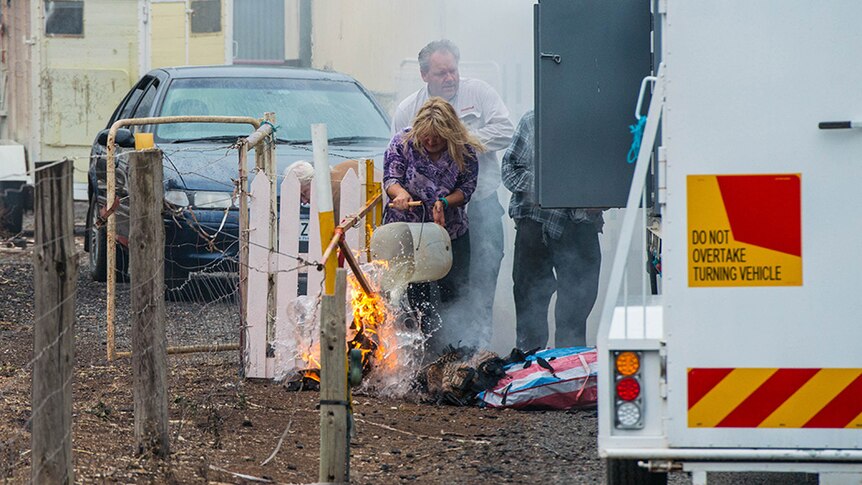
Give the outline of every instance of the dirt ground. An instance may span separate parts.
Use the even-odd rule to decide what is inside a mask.
[[[105,285],[91,280],[81,231],[78,227],[79,269],[75,331],[76,357],[73,385],[73,453],[77,483],[252,483],[257,479],[283,483],[309,483],[318,481],[319,417],[317,392],[292,392],[270,382],[244,380],[238,377],[239,358],[236,352],[170,356],[169,385],[171,456],[167,462],[135,457],[133,403],[130,358],[108,363],[105,356]],[[352,483],[472,483],[489,480],[495,483],[600,483],[605,471],[596,454],[596,411],[530,412],[435,406],[354,395],[355,433],[351,443],[350,479]],[[30,471],[29,450],[30,383],[32,351],[33,296],[30,242],[26,247],[0,247],[0,474],[0,480],[9,483],[27,483]],[[208,301],[168,302],[168,344],[237,341],[236,301],[209,297]],[[119,284],[117,308],[117,349],[128,349],[127,308],[128,285]],[[264,464],[284,436],[278,451],[268,463]]]
[[[76,356],[73,383],[73,454],[76,483],[313,483],[318,479],[319,429],[318,393],[292,392],[273,382],[240,379],[238,352],[169,356],[169,397],[171,456],[166,462],[135,456],[131,360],[127,358],[108,363],[105,354],[105,285],[91,281],[83,240],[83,227],[76,228],[79,251],[75,333]],[[356,484],[421,483],[547,483],[584,484],[603,483],[606,469],[596,450],[597,419],[595,409],[551,412],[502,410],[428,405],[354,395],[355,432],[351,443],[350,480]],[[30,471],[30,389],[33,336],[32,238],[22,249],[5,240],[0,246],[0,478],[5,483],[28,483]],[[167,304],[168,345],[236,342],[239,329],[236,300],[211,296]],[[117,348],[128,350],[128,284],[119,284],[117,306]],[[745,480],[736,477],[714,483],[790,483],[787,476],[771,481],[762,477]],[[686,473],[673,473],[670,484],[691,483]],[[796,483],[817,483],[806,477]]]

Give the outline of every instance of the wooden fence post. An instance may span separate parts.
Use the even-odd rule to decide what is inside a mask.
[[[130,215],[131,223],[129,240],[131,285],[130,292],[132,335],[132,358],[134,393],[135,437],[138,452],[163,457],[169,456],[165,317],[164,288],[164,225],[162,217],[163,199],[163,181],[162,152],[157,149],[130,153]]]
[[[31,482],[35,484],[74,484],[74,471],[72,459],[72,378],[74,362],[74,328],[77,269],[76,251],[73,234],[73,161],[66,159],[40,169],[35,175],[35,245],[33,253],[35,300],[34,347],[34,361],[32,369],[32,387]]]
[[[238,273],[240,320],[239,355],[241,364],[240,371],[242,377],[246,377],[246,367],[245,362],[247,339],[248,271],[249,235],[248,188],[248,142],[244,140],[240,143],[238,164],[239,174],[239,200],[239,256]]]
[[[349,454],[348,445],[348,405],[346,361],[347,346],[346,341],[345,309],[346,301],[346,269],[340,268],[336,271],[334,295],[323,294],[321,305],[320,339],[321,365],[320,414],[320,456],[319,483],[345,483],[349,482],[348,469]]]

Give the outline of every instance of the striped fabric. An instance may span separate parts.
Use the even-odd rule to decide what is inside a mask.
[[[477,397],[481,405],[491,407],[506,407],[518,409],[567,409],[594,406],[597,400],[596,378],[597,372],[597,353],[594,348],[582,347],[547,349],[528,357],[526,362],[510,364],[506,367],[506,374],[493,389],[480,393]],[[536,361],[539,356],[552,367],[553,371],[544,367]]]

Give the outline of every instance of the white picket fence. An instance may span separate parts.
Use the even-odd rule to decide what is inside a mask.
[[[321,261],[322,252],[318,213],[314,192],[310,195],[311,202],[308,221],[301,220],[300,183],[294,171],[286,171],[281,178],[277,249],[271,252],[269,246],[270,222],[270,180],[268,174],[260,170],[256,175],[250,187],[249,218],[248,285],[245,336],[243,354],[246,378],[272,378],[275,374],[275,357],[267,355],[267,349],[275,335],[288,333],[279,331],[278,326],[289,324],[286,313],[288,306],[298,297],[300,271],[295,270],[301,264],[290,255],[299,255],[309,261]],[[341,218],[358,213],[365,204],[365,163],[359,161],[359,174],[350,169],[341,181],[339,214]],[[275,327],[267,331],[267,299],[269,274],[276,274]],[[302,271],[307,271],[307,295],[318,297],[322,288],[323,272],[307,266]],[[350,248],[359,249],[365,245],[365,223],[346,232],[345,238]],[[300,253],[300,233],[304,228],[308,238],[307,252]],[[375,170],[375,182],[381,182],[382,172]],[[359,262],[367,262],[364,250]]]

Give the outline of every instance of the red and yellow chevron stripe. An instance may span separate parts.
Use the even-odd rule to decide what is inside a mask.
[[[688,427],[693,428],[849,428],[862,429],[862,368],[688,368]]]

